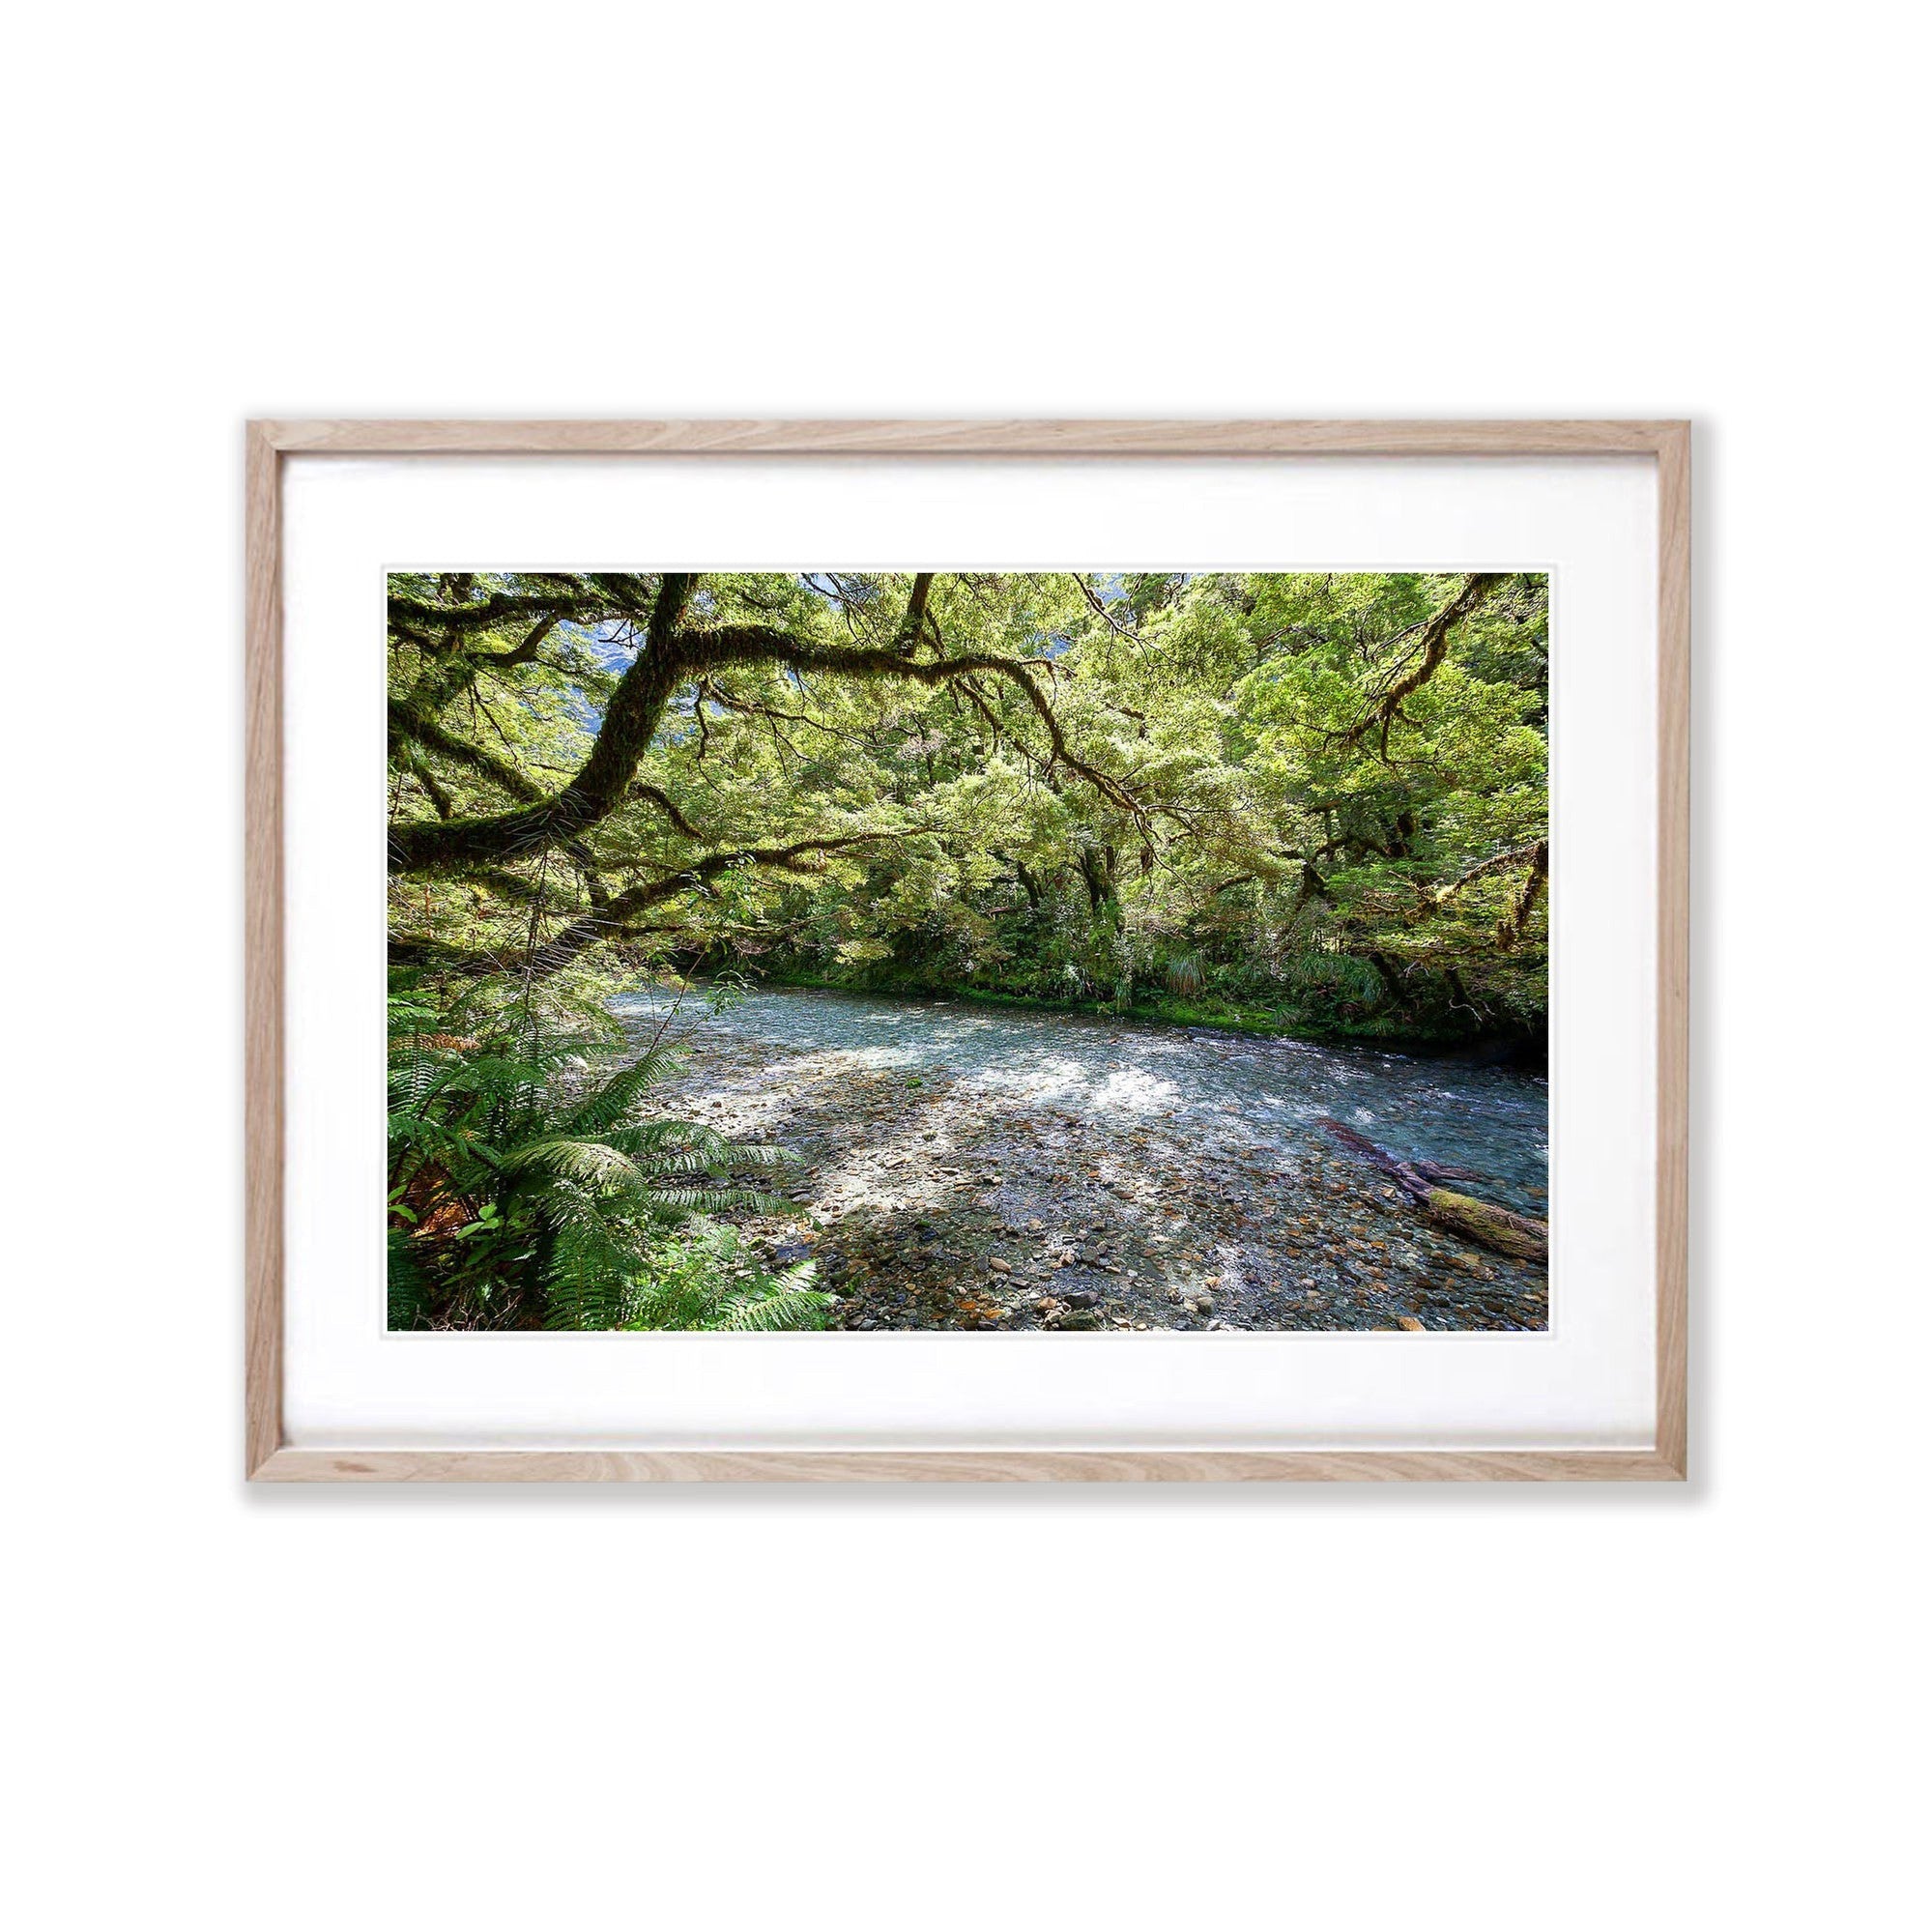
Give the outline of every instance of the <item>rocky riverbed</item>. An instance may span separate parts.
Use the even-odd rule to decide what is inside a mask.
[[[1141,1026],[1071,1014],[787,989],[760,992],[718,1018],[684,1010],[671,1029],[690,1059],[660,1092],[667,1110],[740,1139],[782,1142],[803,1157],[779,1182],[795,1211],[743,1221],[746,1233],[779,1256],[815,1255],[843,1329],[1523,1330],[1548,1325],[1546,1272],[1472,1247],[1426,1223],[1388,1179],[1329,1138],[1320,1120],[1338,1118],[1398,1154],[1469,1170],[1468,1192],[1527,1214],[1547,1215],[1546,1084],[1518,1073],[1187,1028]],[[644,992],[618,1004],[639,1033],[655,1029],[664,997]]]

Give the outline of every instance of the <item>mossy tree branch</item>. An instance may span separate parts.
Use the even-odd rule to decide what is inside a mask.
[[[903,839],[916,827],[804,840],[781,847],[743,848],[706,854],[674,874],[625,888],[568,923],[550,938],[515,960],[516,970],[540,983],[566,967],[594,945],[608,938],[641,936],[636,922],[646,913],[694,891],[703,891],[721,875],[746,867],[764,867],[806,876],[823,871],[827,855],[875,842]],[[505,971],[506,956],[416,943],[390,949],[395,964],[424,964],[460,975],[479,977]]]
[[[666,573],[651,601],[645,643],[612,695],[596,738],[577,774],[554,795],[533,797],[522,810],[478,817],[395,825],[389,835],[389,871],[404,875],[535,855],[579,835],[610,815],[631,791],[635,774],[678,687],[690,677],[729,664],[762,662],[864,680],[900,679],[935,686],[983,674],[1017,685],[1042,722],[1053,749],[1048,764],[1063,764],[1138,821],[1141,807],[1118,781],[1075,754],[1033,668],[1023,660],[985,651],[929,658],[915,657],[929,615],[932,573],[920,573],[892,649],[828,648],[773,625],[727,625],[686,630],[680,623],[697,579],[688,573]],[[645,580],[612,576],[593,579],[616,603],[640,610],[650,591]],[[425,734],[434,722],[411,710],[391,723],[432,749],[444,749]],[[465,613],[504,602],[502,595],[454,609]],[[674,813],[664,793],[651,792],[652,802]],[[421,612],[441,608],[392,598]]]
[[[1404,701],[1431,678],[1446,657],[1450,637],[1456,625],[1507,579],[1500,573],[1471,573],[1457,592],[1425,621],[1418,647],[1403,662],[1402,666],[1375,696],[1365,712],[1341,735],[1343,745],[1353,746],[1377,731],[1385,738]]]

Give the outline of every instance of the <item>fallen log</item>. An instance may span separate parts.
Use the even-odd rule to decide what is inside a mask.
[[[1429,1222],[1511,1258],[1546,1265],[1548,1257],[1548,1224],[1434,1184],[1452,1171],[1431,1164],[1412,1165],[1385,1150],[1355,1130],[1328,1115],[1320,1121],[1333,1137],[1397,1181]]]
[[[1330,1116],[1322,1115],[1319,1122],[1334,1138],[1396,1180],[1420,1203],[1431,1190],[1431,1183],[1416,1168],[1385,1150],[1356,1130]]]
[[[1429,1220],[1511,1258],[1546,1265],[1548,1258],[1548,1225],[1465,1195],[1438,1188],[1431,1190],[1422,1204]]]
[[[1439,1184],[1456,1181],[1480,1181],[1485,1177],[1477,1171],[1419,1159],[1414,1165],[1416,1171],[1428,1181]]]

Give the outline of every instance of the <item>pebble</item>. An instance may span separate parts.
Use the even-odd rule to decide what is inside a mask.
[[[1200,1107],[1098,1114],[1034,1099],[1016,1114],[944,1062],[921,1068],[853,1065],[850,1050],[822,1039],[761,1042],[749,1055],[729,1023],[715,1035],[694,1028],[692,1068],[662,1090],[670,1118],[703,1114],[729,1137],[784,1142],[804,1152],[809,1185],[787,1175],[784,1190],[824,1226],[807,1236],[798,1223],[745,1216],[745,1228],[778,1262],[819,1254],[821,1287],[841,1289],[835,1326],[869,1328],[1029,1326],[1248,1329],[1536,1329],[1547,1326],[1548,1289],[1543,1271],[1471,1252],[1416,1217],[1385,1178],[1325,1149],[1269,1140],[1283,1117],[1252,1115],[1254,1133],[1216,1124]],[[1115,1075],[1158,1077],[1161,1034],[1135,1030],[1130,1053],[1110,1062]],[[1107,1290],[1074,1288],[1057,1299],[1024,1282],[1074,1281],[1088,1270],[1105,1278]],[[950,1024],[995,1024],[965,1007]],[[1018,1260],[987,1252],[1019,1241]],[[1010,1308],[986,1298],[1014,1293]]]

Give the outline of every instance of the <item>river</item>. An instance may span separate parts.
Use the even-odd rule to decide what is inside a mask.
[[[1425,1223],[1388,1179],[1324,1132],[1324,1115],[1344,1122],[1393,1153],[1467,1170],[1466,1192],[1534,1217],[1547,1216],[1547,1085],[1539,1077],[1448,1061],[1049,1011],[795,989],[763,989],[717,1017],[687,1001],[670,1024],[689,1062],[660,1092],[667,1111],[701,1120],[736,1139],[782,1142],[803,1158],[786,1178],[793,1210],[746,1224],[752,1237],[787,1255],[809,1251],[841,1299],[835,1324],[848,1328],[1535,1329],[1548,1324],[1545,1271],[1482,1251]],[[638,1032],[656,1029],[667,996],[653,989],[620,998],[616,1009]]]

